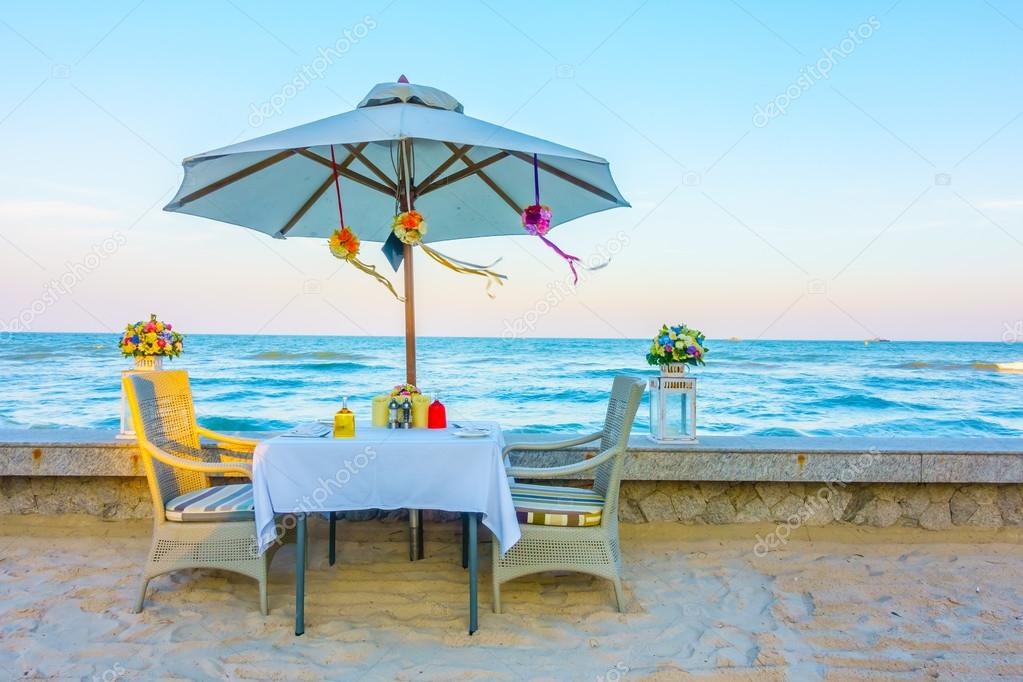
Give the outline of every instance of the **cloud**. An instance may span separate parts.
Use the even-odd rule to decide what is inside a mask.
[[[108,223],[118,218],[118,213],[112,210],[92,205],[60,200],[0,200],[0,224],[12,224],[30,222],[35,223],[53,221],[60,221],[71,225],[84,224]]]

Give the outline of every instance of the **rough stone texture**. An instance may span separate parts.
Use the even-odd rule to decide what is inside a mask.
[[[687,482],[643,482],[625,481],[622,485],[621,521],[625,522],[676,521],[689,525],[739,523],[790,523],[798,519],[798,525],[821,526],[835,523],[878,527],[903,526],[942,530],[957,526],[992,528],[1023,525],[1023,484],[992,484],[858,483],[843,485],[839,483]]]
[[[625,481],[622,485],[620,519],[627,523],[674,521],[690,525],[741,523],[788,523],[798,520],[798,525],[818,526],[836,524],[884,527],[899,525],[940,531],[955,526],[990,528],[1023,525],[1023,484],[892,484],[858,483],[850,484],[804,483]],[[86,514],[110,520],[151,517],[151,503],[145,479],[136,477],[41,477],[0,477],[0,514]],[[346,518],[357,520],[404,518],[405,510],[382,511],[370,510],[345,513]],[[426,511],[426,519],[454,521],[459,515],[450,512]]]
[[[918,521],[920,527],[929,530],[945,530],[953,526],[948,504],[933,502],[928,507],[921,515]]]
[[[979,506],[973,497],[969,495],[962,489],[955,492],[949,503],[952,521],[957,525],[965,525],[977,510]]]

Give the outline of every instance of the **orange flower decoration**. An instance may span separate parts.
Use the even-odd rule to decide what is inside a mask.
[[[329,239],[329,246],[331,251],[336,257],[349,260],[357,255],[360,247],[360,242],[351,229],[346,227],[332,233]]]

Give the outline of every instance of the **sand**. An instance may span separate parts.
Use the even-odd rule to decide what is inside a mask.
[[[1019,532],[928,533],[909,529],[803,528],[788,544],[761,557],[754,552],[756,537],[772,527],[657,524],[623,527],[625,580],[630,599],[629,613],[617,614],[609,584],[581,575],[528,577],[505,586],[505,614],[490,612],[489,546],[483,547],[480,632],[466,635],[466,575],[459,565],[458,524],[427,526],[427,560],[410,564],[402,525],[382,522],[341,523],[338,566],[327,567],[324,524],[313,523],[305,636],[293,637],[293,550],[283,549],[273,564],[270,617],[260,616],[255,582],[215,570],[184,571],[153,580],[144,613],[129,613],[151,530],[146,522],[106,522],[75,517],[0,517],[0,679],[530,680],[726,680],[1023,679],[1023,549]]]

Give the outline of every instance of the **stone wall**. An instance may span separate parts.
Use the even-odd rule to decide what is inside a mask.
[[[835,523],[878,527],[903,526],[937,530],[958,526],[993,528],[1023,525],[1023,484],[968,484],[814,483],[639,481],[625,481],[622,485],[620,518],[626,523],[668,521],[689,524],[730,524],[775,522],[796,525],[820,526]],[[145,479],[134,477],[0,477],[0,514],[86,514],[108,519],[149,518],[153,512]],[[371,510],[347,513],[353,521],[402,516],[402,511],[380,512]],[[458,518],[454,513],[427,513],[427,519],[448,520]]]
[[[625,522],[677,521],[686,524],[717,524],[774,522],[795,525],[821,526],[833,523],[880,527],[901,526],[938,530],[959,526],[992,528],[1023,525],[1023,484],[862,483],[740,482],[626,481],[622,485],[620,518]]]

